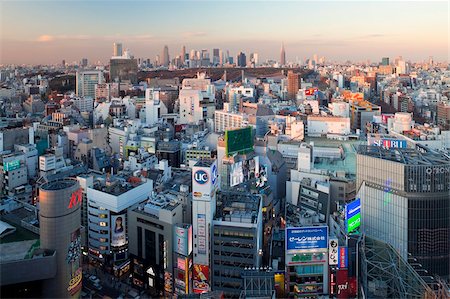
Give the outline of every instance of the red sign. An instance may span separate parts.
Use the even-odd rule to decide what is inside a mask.
[[[318,91],[318,89],[316,88],[310,88],[305,90],[305,95],[311,95],[309,96],[316,94],[314,93]]]
[[[210,290],[209,281],[209,267],[205,265],[195,264],[194,263],[193,278],[193,285],[194,293],[205,293],[209,291]]]
[[[338,271],[337,269],[337,278],[336,283],[337,285],[336,290],[336,294],[337,298],[349,298],[349,293],[350,287],[348,275],[348,270],[339,269]]]
[[[76,207],[77,204],[81,204],[82,202],[82,189],[80,188],[78,189],[72,193],[70,201],[68,208],[70,209],[74,207]]]

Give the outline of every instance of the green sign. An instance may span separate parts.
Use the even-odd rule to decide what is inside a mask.
[[[20,160],[15,160],[8,162],[4,163],[4,167],[3,165],[4,171],[9,171],[14,170],[20,168]]]
[[[362,214],[358,213],[357,214],[348,219],[347,226],[347,232],[349,232],[349,233],[353,231],[359,227],[360,227],[361,221],[361,215]]]

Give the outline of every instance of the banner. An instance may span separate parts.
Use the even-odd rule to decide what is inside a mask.
[[[193,276],[193,287],[194,293],[204,293],[209,291],[210,290],[209,281],[209,267],[205,265],[195,264],[194,263]]]
[[[111,225],[112,229],[111,234],[111,246],[116,247],[122,246],[126,244],[126,231],[125,214],[120,214],[122,215],[112,215],[111,218]]]

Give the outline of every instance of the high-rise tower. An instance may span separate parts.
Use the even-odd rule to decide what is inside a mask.
[[[169,56],[169,52],[168,47],[169,46],[165,45],[163,50],[162,59],[162,65],[165,66],[169,66],[169,60],[170,62]]]
[[[282,43],[280,55],[280,65],[284,66],[285,64],[286,66],[286,55],[284,47],[284,43]]]
[[[113,46],[113,56],[121,56],[123,55],[122,48],[122,44],[120,43],[114,43]]]

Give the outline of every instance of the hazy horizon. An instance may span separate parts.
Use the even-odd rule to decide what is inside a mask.
[[[121,2],[96,1],[92,2],[61,1],[1,1],[1,6],[0,64],[55,64],[64,59],[69,63],[85,58],[91,63],[107,63],[112,54],[112,43],[120,42],[133,53],[136,58],[149,58],[154,61],[156,55],[161,55],[164,45],[168,45],[171,59],[179,54],[184,44],[188,53],[191,49],[208,49],[211,57],[213,48],[227,49],[234,58],[239,51],[259,53],[260,61],[268,59],[279,60],[280,46],[284,42],[288,61],[295,61],[297,56],[302,61],[316,54],[330,60],[379,61],[385,56],[393,58],[402,55],[405,60],[420,61],[426,60],[432,55],[435,61],[449,61],[449,1],[424,2],[406,1],[386,2],[346,2],[342,1],[320,2],[260,2],[256,1],[238,2],[213,1]]]

